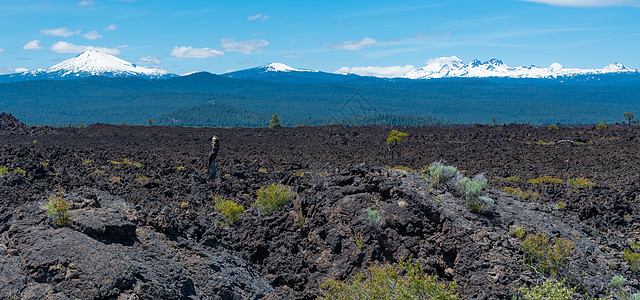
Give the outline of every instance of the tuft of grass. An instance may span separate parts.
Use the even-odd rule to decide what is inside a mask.
[[[640,253],[636,253],[629,250],[624,250],[623,257],[623,261],[627,262],[633,271],[637,271],[640,270]]]
[[[562,238],[554,238],[553,240],[546,234],[539,233],[528,237],[519,243],[525,254],[524,260],[525,264],[525,267],[531,271],[536,271],[554,277],[558,276],[561,267],[566,263],[568,258],[575,250],[575,242],[571,240]]]
[[[56,227],[61,227],[70,226],[72,222],[68,211],[70,207],[69,203],[63,199],[59,193],[58,195],[54,196],[50,196],[47,204],[45,204],[44,209],[47,215],[53,222]]]
[[[258,168],[258,172],[262,173],[267,174],[268,172],[266,168],[260,168],[259,170]]]
[[[590,179],[582,178],[577,178],[575,179],[568,179],[567,182],[568,185],[574,188],[582,187],[587,186],[591,186],[596,185],[596,183],[589,180]]]
[[[17,168],[12,172],[23,174],[21,175],[26,176],[26,171],[23,169],[19,167]]]
[[[137,178],[134,180],[138,182],[143,181],[151,181],[153,178],[146,176],[142,176]]]
[[[356,233],[354,237],[354,241],[359,250],[363,248],[363,238],[361,234],[360,233]]]
[[[117,176],[111,176],[109,179],[109,181],[113,184],[121,182],[121,177]]]
[[[559,130],[558,126],[551,124],[553,125],[549,125],[547,129],[548,129],[549,132],[554,133],[558,132]]]
[[[529,300],[541,300],[545,299],[562,300],[572,300],[573,295],[577,291],[575,287],[571,289],[564,287],[564,281],[558,282],[552,279],[547,279],[543,284],[534,286],[530,288],[521,288],[517,291],[522,295],[522,299]]]
[[[561,201],[556,204],[556,208],[561,210],[565,208],[566,207],[566,203],[565,203]]]
[[[546,175],[548,176],[543,176],[535,179],[531,179],[527,181],[527,183],[532,184],[550,183],[561,183],[564,181],[561,179],[553,178],[553,177]]]
[[[185,169],[185,167],[183,166],[178,166],[175,168],[179,171],[181,171]]]
[[[82,165],[92,164],[94,161],[94,160],[89,159],[85,159],[82,161]]]
[[[220,196],[215,196],[215,207],[224,217],[224,223],[229,225],[235,223],[241,219],[240,215],[244,213],[246,209],[242,205],[230,200],[225,200]]]
[[[5,166],[0,166],[0,177],[4,177],[4,176],[8,175],[9,172],[7,167]]]
[[[417,173],[417,170],[408,167],[402,166],[395,166],[391,169],[405,171],[411,173]]]
[[[640,250],[640,242],[639,242],[632,240],[628,240],[628,243],[631,248],[632,249],[636,251]]]
[[[506,180],[514,182],[522,182],[522,179],[520,177],[516,176],[510,176],[506,178]]]
[[[536,143],[536,145],[553,145],[556,143],[552,141],[550,142],[546,142],[543,140],[538,140]]]
[[[522,225],[517,225],[510,228],[509,234],[510,236],[519,239],[521,239],[526,235],[527,231],[526,226]]]
[[[502,190],[514,196],[521,198],[523,200],[527,200],[525,199],[538,197],[541,195],[537,192],[528,191],[523,191],[519,188],[506,187]]]
[[[421,264],[413,260],[401,261],[398,266],[386,265],[372,265],[364,273],[359,273],[345,282],[335,280],[331,279],[321,285],[319,300],[376,299],[423,299],[446,300],[456,300],[461,298],[455,291],[457,286],[455,282],[448,283],[442,282],[438,282],[438,277],[434,275],[426,275],[422,270]]]
[[[297,194],[285,186],[273,184],[266,187],[261,188],[257,193],[257,198],[253,205],[255,207],[265,214],[269,214],[273,212],[281,209],[291,201]]]

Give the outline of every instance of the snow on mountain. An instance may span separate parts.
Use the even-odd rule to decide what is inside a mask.
[[[142,67],[118,58],[112,55],[106,54],[97,50],[86,50],[77,56],[45,69],[37,69],[24,72],[19,75],[26,77],[39,77],[44,76],[50,78],[66,78],[96,76],[119,77],[141,77],[151,79],[165,78],[177,76],[166,71],[159,69]]]
[[[263,66],[257,68],[261,70],[268,72],[318,72],[317,70],[299,69],[291,67],[285,64],[279,63],[270,63],[270,64]]]
[[[510,67],[501,61],[496,59],[492,59],[486,62],[475,60],[467,64],[455,56],[432,59],[423,67],[407,73],[400,77],[412,79],[421,79],[444,78],[459,77],[476,78],[497,77],[520,78],[554,78],[567,76],[584,75],[591,75],[617,73],[625,73],[638,72],[637,70],[629,68],[620,63],[611,64],[601,69],[588,69],[566,68],[558,63],[554,63],[547,68],[534,66],[524,67]]]

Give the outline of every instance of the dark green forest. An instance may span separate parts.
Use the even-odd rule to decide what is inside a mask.
[[[34,81],[0,84],[0,111],[10,112],[25,123],[34,125],[111,123],[146,124],[150,117],[156,124],[198,126],[266,126],[272,114],[277,113],[285,126],[336,124],[340,123],[357,125],[372,124],[418,125],[461,123],[490,123],[493,115],[499,123],[524,123],[535,124],[558,123],[597,123],[605,119],[610,123],[623,121],[623,112],[640,110],[640,86],[544,84],[513,80],[507,83],[476,79],[456,80],[412,81],[364,80],[345,83],[313,84],[292,84],[232,79],[206,73],[197,74],[163,80],[148,80],[133,78],[90,78],[68,81]]]

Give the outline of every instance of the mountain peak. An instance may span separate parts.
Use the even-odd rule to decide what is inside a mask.
[[[602,70],[605,72],[632,72],[636,71],[629,68],[623,64],[619,62],[616,62],[616,63],[605,66]]]
[[[551,70],[555,70],[556,71],[564,68],[564,66],[556,62],[555,62],[553,63],[549,66],[550,71]]]
[[[281,63],[270,63],[270,64],[260,67],[265,69],[265,71],[270,72],[293,72],[291,71],[298,72],[318,72],[315,70],[299,69],[291,67],[285,64]]]
[[[148,68],[139,66],[121,59],[112,55],[101,52],[100,50],[86,50],[74,57],[61,62],[44,70],[40,69],[33,70],[22,73],[26,76],[45,76],[48,78],[66,77],[77,78],[91,76],[124,77],[140,77],[152,79],[171,77],[176,76],[166,71],[154,68]]]

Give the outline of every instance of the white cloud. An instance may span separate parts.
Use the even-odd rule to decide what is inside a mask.
[[[519,0],[522,1],[533,2],[558,6],[581,7],[597,7],[620,6],[631,6],[640,7],[640,0]]]
[[[401,76],[411,71],[416,70],[416,67],[412,65],[407,65],[403,66],[399,66],[379,67],[375,66],[357,67],[343,67],[333,73],[344,74],[355,74],[363,76],[388,77],[388,78]]]
[[[51,46],[51,50],[57,53],[80,53],[87,50],[97,50],[107,54],[116,55],[121,54],[120,50],[116,48],[110,48],[90,46],[85,46],[77,45],[63,41],[59,41]]]
[[[38,40],[33,40],[28,42],[21,48],[24,50],[38,50],[42,49],[42,48],[39,43],[41,42]]]
[[[50,29],[44,29],[40,31],[40,34],[44,35],[53,36],[67,37],[75,35],[80,34],[80,31],[71,31],[66,27],[60,27],[62,28]]]
[[[378,43],[376,40],[368,37],[366,37],[359,41],[353,41],[351,40],[333,44],[329,43],[325,44],[325,46],[326,46],[333,49],[352,50],[360,50],[367,46],[369,46]]]
[[[118,26],[114,24],[112,24],[102,30],[106,32],[109,31],[114,31],[118,29]]]
[[[83,7],[92,5],[94,4],[93,0],[89,0],[87,1],[81,1],[76,4],[79,6],[83,6]]]
[[[263,39],[257,39],[242,41],[237,41],[233,38],[228,39],[221,39],[221,44],[224,50],[228,52],[240,52],[245,54],[249,54],[259,52],[265,47],[269,45],[269,42]]]
[[[25,68],[15,68],[14,71],[16,73],[21,73],[29,71],[29,69]]]
[[[290,53],[286,53],[288,54],[284,54],[283,56],[289,58],[300,58],[304,56],[302,55]]]
[[[15,73],[14,70],[8,67],[4,67],[0,66],[0,75]]]
[[[259,13],[258,14],[252,15],[247,18],[247,21],[257,20],[264,21],[269,19],[269,16],[267,14],[263,14]]]
[[[182,47],[174,47],[173,51],[170,54],[171,56],[183,58],[206,58],[215,57],[219,56],[224,55],[224,52],[216,49],[204,48],[197,48],[181,46]]]
[[[88,32],[83,35],[86,39],[91,40],[95,40],[103,37],[96,31],[94,30],[89,32]]]
[[[1,48],[0,49],[0,53],[6,52],[5,51],[5,49]]]
[[[154,56],[144,56],[146,57],[141,57],[136,63],[136,64],[145,65],[158,65],[161,63],[160,59]]]

